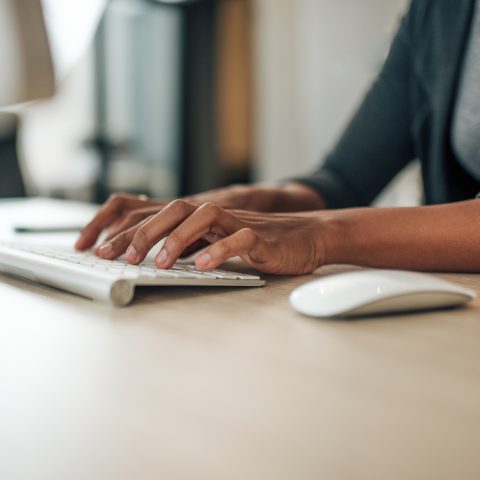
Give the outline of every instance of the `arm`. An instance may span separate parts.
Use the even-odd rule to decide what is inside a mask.
[[[456,272],[480,272],[480,226],[477,220],[480,218],[480,200],[462,202],[433,206],[406,208],[376,209],[354,209],[335,212],[329,220],[330,225],[329,230],[326,262],[331,263],[345,263],[372,267],[408,269],[414,270]]]
[[[339,140],[321,168],[309,176],[296,179],[296,181],[316,189],[325,199],[328,208],[345,208],[369,205],[400,170],[416,157],[411,134],[412,117],[411,88],[413,75],[412,44],[412,25],[416,14],[417,2],[412,2],[409,12],[404,17],[382,70]]]
[[[165,244],[156,259],[157,267],[170,269],[187,248],[201,240],[211,245],[195,259],[200,269],[214,269],[230,258],[240,256],[249,264],[261,271],[274,274],[300,274],[309,273],[326,264],[343,263],[375,267],[438,271],[480,272],[480,229],[476,221],[480,216],[480,200],[435,206],[406,208],[378,209],[373,208],[277,214],[270,214],[222,209],[212,202],[197,206],[183,200],[178,200],[169,204],[145,223],[122,232],[98,248],[98,255],[111,260],[123,254],[131,264],[139,264],[159,241],[165,238]]]
[[[195,203],[200,204],[207,202],[213,202],[223,208],[240,209],[261,212],[290,212],[320,210],[326,208],[325,201],[319,192],[309,186],[296,183],[285,183],[283,184],[274,184],[234,185],[224,188],[203,193],[186,198],[186,199]]]
[[[293,212],[368,205],[396,173],[415,156],[410,133],[409,90],[411,69],[409,34],[413,6],[402,23],[382,72],[322,169],[309,177],[300,178],[285,184],[273,186],[260,185],[228,187],[188,197],[187,201],[197,204],[212,202],[223,208],[249,210],[260,212]],[[84,250],[93,246],[102,230],[109,229],[111,237],[144,221],[159,212],[168,202],[144,200],[124,195],[116,195],[110,198],[90,224],[86,226],[76,245],[77,249]]]

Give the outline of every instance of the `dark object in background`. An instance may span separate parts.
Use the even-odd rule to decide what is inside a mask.
[[[8,127],[0,131],[0,198],[15,197],[21,197],[25,196],[25,188],[18,161],[17,148],[16,149],[17,141],[18,120],[15,118],[8,122]]]
[[[183,80],[181,158],[181,180],[179,188],[180,195],[188,195],[236,183],[246,183],[250,182],[252,145],[250,118],[251,110],[249,37],[250,9],[248,0],[203,1],[185,3],[183,10]]]
[[[111,182],[116,160],[128,158],[144,165],[164,167],[171,189],[162,191],[161,183],[147,184],[140,190],[121,187],[123,191],[135,194],[142,193],[164,198],[187,195],[234,183],[245,183],[250,180],[253,149],[251,117],[250,0],[158,0],[129,1],[136,7],[113,29],[111,19],[117,2],[123,6],[129,2],[112,0],[97,33],[95,44],[95,136],[86,142],[97,152],[100,165],[98,178],[94,187],[94,200],[100,204],[117,188]],[[162,11],[175,12],[179,19],[179,29],[170,38],[172,53],[178,60],[162,67],[177,69],[179,78],[170,96],[176,104],[169,131],[162,130],[161,114],[157,111],[166,101],[158,98],[157,87],[150,78],[161,69],[166,57],[153,42],[157,40],[153,30],[155,14]],[[127,91],[118,96],[112,60],[118,57],[119,41],[112,41],[119,28],[122,32],[122,42],[127,42],[121,57],[129,67],[125,70],[132,73]],[[128,127],[117,131],[118,112],[132,110],[135,128],[130,131]],[[154,147],[165,134],[170,138],[161,140],[162,148],[157,153]],[[166,153],[165,142],[173,144],[170,153]],[[119,111],[118,106],[120,102],[127,102]],[[159,120],[157,130],[152,120]],[[117,96],[112,103],[112,90]],[[151,180],[156,176],[152,167]],[[151,69],[151,73],[145,70],[146,66]],[[120,70],[117,75],[126,74]]]

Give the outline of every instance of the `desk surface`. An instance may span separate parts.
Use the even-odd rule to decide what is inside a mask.
[[[126,309],[115,309],[44,287],[0,275],[0,479],[5,480],[121,480],[125,479],[208,480],[266,480],[479,479],[480,471],[480,301],[462,310],[350,321],[319,321],[297,315],[288,305],[288,292],[308,278],[272,278],[264,289],[148,288],[140,291],[134,304]],[[480,277],[471,275],[441,275],[449,279],[480,292]],[[323,276],[348,267],[327,267],[317,273]]]

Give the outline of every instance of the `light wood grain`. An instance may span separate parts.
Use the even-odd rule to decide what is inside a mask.
[[[478,300],[467,309],[355,321],[317,321],[297,315],[288,305],[288,292],[309,278],[272,279],[264,289],[210,289],[191,288],[147,289],[140,291],[133,306],[120,311],[44,287],[1,276],[0,281],[0,476],[3,480],[78,479],[104,480],[141,479],[458,479],[476,479],[480,477],[479,443],[480,421],[480,313]],[[464,275],[444,276],[480,292],[480,277]],[[349,267],[335,267],[319,270],[321,276]]]

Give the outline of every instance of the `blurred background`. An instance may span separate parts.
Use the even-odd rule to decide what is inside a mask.
[[[0,155],[8,160],[12,172],[6,185],[0,184],[0,196],[40,195],[99,202],[115,191],[143,193],[168,199],[236,182],[273,181],[308,172],[320,164],[380,68],[407,0],[217,0],[173,1],[135,0],[85,1],[44,0],[58,78],[58,94],[52,99],[28,105],[17,115],[0,113]],[[412,164],[377,201],[381,205],[413,205],[420,201],[418,165]]]

